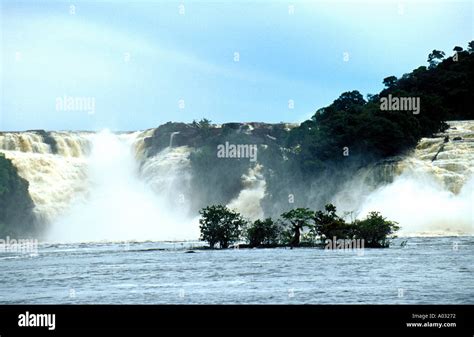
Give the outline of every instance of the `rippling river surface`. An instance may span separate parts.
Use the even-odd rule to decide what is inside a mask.
[[[361,251],[330,251],[318,248],[201,250],[195,249],[195,253],[189,253],[189,249],[198,243],[163,243],[158,242],[124,243],[39,244],[37,253],[27,253],[1,252],[0,304],[61,304],[65,303],[136,304],[177,304],[186,303],[219,304],[223,303],[280,304],[402,303],[447,304],[474,303],[474,237],[466,237],[400,238],[394,241],[390,249],[365,249]]]

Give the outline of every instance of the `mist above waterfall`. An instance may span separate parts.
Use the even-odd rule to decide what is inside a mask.
[[[156,194],[138,176],[138,166],[132,151],[132,139],[126,137],[113,134],[108,131],[103,131],[92,137],[92,151],[88,159],[88,173],[91,186],[87,198],[76,201],[68,212],[61,217],[52,225],[47,237],[48,241],[95,241],[106,240],[110,241],[135,240],[173,240],[194,239],[198,236],[197,227],[177,209],[169,209],[164,198]]]
[[[451,127],[446,133],[451,140],[445,142],[444,135],[433,138],[423,138],[414,151],[403,159],[388,166],[385,174],[394,181],[373,186],[367,183],[374,175],[374,170],[370,168],[365,168],[343,186],[343,190],[334,197],[335,204],[342,210],[354,212],[354,216],[363,217],[372,211],[378,211],[386,217],[399,223],[401,227],[399,235],[474,235],[474,140],[474,123],[467,121],[450,122]]]
[[[358,210],[360,216],[365,216],[371,211],[378,211],[389,219],[399,222],[401,229],[399,235],[474,235],[474,222],[473,203],[474,179],[470,179],[458,194],[445,189],[430,176],[421,177],[408,172],[396,178],[394,182],[378,189],[367,197]]]
[[[264,217],[264,213],[260,204],[260,202],[263,198],[265,194],[265,179],[261,173],[262,165],[257,165],[249,170],[248,174],[243,176],[244,184],[244,189],[239,193],[238,197],[232,200],[227,206],[231,209],[237,210],[245,217],[253,221]]]

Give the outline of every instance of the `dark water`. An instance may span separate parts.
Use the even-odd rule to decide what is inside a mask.
[[[474,237],[409,238],[397,239],[389,249],[366,249],[362,251],[328,251],[321,249],[248,249],[217,251],[196,250],[196,253],[186,253],[186,247],[193,243],[156,243],[152,242],[123,244],[119,243],[39,245],[37,254],[0,252],[0,303],[18,304],[23,303],[251,303],[314,303],[318,304],[347,303],[474,303]],[[399,245],[404,240],[408,241],[404,248]]]

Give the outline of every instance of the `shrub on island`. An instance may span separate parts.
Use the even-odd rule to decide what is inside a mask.
[[[280,228],[271,218],[267,218],[263,220],[259,219],[255,221],[246,228],[245,234],[245,238],[248,243],[250,247],[273,247],[279,245]]]

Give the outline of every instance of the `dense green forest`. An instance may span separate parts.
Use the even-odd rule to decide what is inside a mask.
[[[398,79],[393,75],[382,80],[386,88],[376,95],[367,95],[367,100],[357,91],[345,92],[330,105],[318,110],[314,116],[299,127],[292,130],[287,143],[287,147],[298,147],[298,158],[305,173],[312,174],[344,159],[343,150],[347,146],[349,150],[348,160],[354,158],[362,164],[375,159],[396,155],[416,145],[420,138],[430,136],[446,128],[445,120],[466,119],[474,119],[474,72],[474,58],[471,41],[468,52],[459,47],[455,47],[455,56],[441,60],[445,53],[434,50],[428,57],[430,67],[421,66]],[[419,114],[415,114],[410,111],[381,111],[380,106],[380,98],[390,95],[400,97],[419,97],[421,102],[421,110]]]

